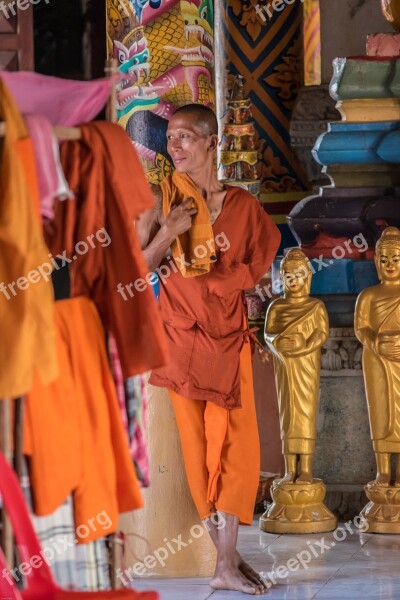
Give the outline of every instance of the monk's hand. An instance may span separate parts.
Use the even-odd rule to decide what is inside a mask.
[[[178,205],[172,206],[171,210],[165,220],[164,225],[171,237],[173,239],[189,230],[192,224],[192,217],[197,214],[197,210],[194,206],[194,198],[188,198]]]

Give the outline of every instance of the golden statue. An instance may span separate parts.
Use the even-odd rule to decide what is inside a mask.
[[[278,397],[282,443],[285,462],[285,476],[274,483],[272,489],[274,503],[261,519],[261,528],[266,531],[285,533],[312,533],[332,530],[336,524],[336,518],[323,504],[326,490],[321,480],[313,479],[312,462],[315,447],[321,361],[321,348],[329,336],[329,324],[328,317],[323,301],[309,297],[312,274],[307,257],[302,250],[296,248],[289,251],[281,263],[281,275],[284,286],[284,296],[272,302],[267,312],[265,328],[265,340],[273,356],[276,386]]]
[[[400,533],[400,230],[394,227],[387,227],[376,245],[375,263],[380,281],[378,285],[363,290],[357,300],[355,315],[355,331],[357,337],[363,345],[363,367],[372,441],[377,465],[377,478],[366,486],[366,492],[371,502],[363,509],[363,515],[369,522],[371,532]],[[397,468],[393,483],[391,475],[391,454],[397,455]]]

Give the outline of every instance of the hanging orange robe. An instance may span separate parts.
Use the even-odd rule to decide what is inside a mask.
[[[94,304],[84,296],[72,299],[59,301],[55,304],[58,356],[61,374],[56,381],[46,386],[37,378],[27,399],[24,433],[24,451],[30,458],[30,471],[35,513],[39,515],[49,515],[61,505],[69,494],[73,492],[75,526],[86,525],[102,511],[106,512],[112,524],[105,532],[100,526],[83,539],[79,540],[85,543],[116,531],[118,526],[118,514],[144,506],[129,449],[128,440],[121,420],[115,388],[106,354],[104,331]]]
[[[8,90],[0,78],[0,119],[6,123],[5,136],[0,139],[0,250],[0,327],[2,340],[0,344],[0,399],[22,396],[30,389],[34,373],[37,368],[43,381],[48,382],[55,378],[58,372],[55,349],[55,335],[53,313],[53,288],[48,276],[52,268],[42,234],[38,209],[38,192],[33,149],[23,121]],[[38,269],[43,263],[47,263],[47,282]]]
[[[278,229],[254,197],[239,188],[229,186],[222,210],[213,227],[217,258],[207,274],[186,278],[178,271],[171,268],[171,274],[161,287],[159,302],[169,343],[169,361],[166,366],[151,372],[150,383],[168,388],[173,403],[180,435],[188,481],[192,496],[201,518],[205,518],[215,509],[237,516],[242,524],[251,524],[259,479],[260,467],[259,439],[253,387],[251,355],[244,290],[253,288],[268,270],[279,246],[280,234]]]
[[[76,256],[76,260],[69,265],[71,276],[71,296],[86,295],[94,301],[105,329],[114,333],[125,379],[164,364],[166,360],[166,342],[159,313],[151,285],[126,300],[118,291],[118,284],[126,285],[145,278],[149,271],[142,253],[134,222],[140,213],[154,206],[154,199],[139,159],[126,132],[118,125],[105,122],[95,122],[82,127],[82,140],[64,143],[61,149],[62,163],[69,186],[77,194],[75,199],[57,203],[55,207],[55,221],[50,226],[47,239],[53,254],[65,252],[68,259]],[[74,246],[79,242],[84,242],[92,236],[94,244],[86,253],[78,256]],[[103,246],[96,241],[95,233],[104,228],[112,242]]]

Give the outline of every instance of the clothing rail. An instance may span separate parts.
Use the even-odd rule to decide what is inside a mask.
[[[81,132],[80,128],[76,127],[70,127],[54,126],[53,129],[54,133],[59,140],[77,140],[81,139]],[[6,133],[6,123],[0,121],[0,137],[4,137]]]
[[[6,456],[13,466],[19,477],[21,476],[23,456],[23,450],[22,446],[24,403],[23,397],[14,400],[0,399],[0,449]],[[14,541],[8,518],[3,509],[0,513],[0,546],[4,549],[9,566],[14,564]],[[53,132],[60,141],[70,141],[82,139],[82,133],[80,127],[73,127],[53,126]],[[106,108],[106,120],[113,123],[117,123],[117,80],[114,81]],[[110,554],[112,587],[116,589],[116,547],[117,543],[114,533],[110,538]],[[105,75],[112,78],[119,73],[117,59],[107,59],[105,67]],[[0,139],[6,136],[6,124],[0,120]]]

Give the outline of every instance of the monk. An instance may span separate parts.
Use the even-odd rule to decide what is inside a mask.
[[[376,245],[375,263],[381,284],[363,290],[357,299],[355,315],[355,334],[363,345],[363,366],[371,433],[377,466],[377,475],[374,483],[378,485],[389,486],[391,482],[391,454],[395,454],[397,458],[395,485],[400,487],[400,230],[394,227],[387,227]]]
[[[285,475],[281,483],[295,483],[312,484],[314,481],[312,471],[312,461],[315,450],[317,412],[318,408],[321,348],[329,336],[329,327],[328,316],[323,302],[309,296],[312,276],[306,255],[300,249],[296,248],[289,251],[281,263],[281,274],[284,285],[284,297],[277,299],[271,303],[268,309],[265,326],[265,339],[273,355],[275,376],[279,407],[283,451],[285,462]],[[300,471],[297,477],[298,466]]]
[[[167,388],[172,399],[181,441],[189,486],[200,517],[205,520],[216,511],[225,527],[212,526],[209,531],[217,550],[216,570],[210,584],[213,589],[235,590],[256,596],[267,591],[262,578],[245,562],[236,550],[239,524],[251,525],[259,479],[259,443],[252,380],[250,339],[244,291],[254,287],[269,269],[280,242],[280,232],[255,198],[241,188],[226,186],[215,177],[214,154],[218,144],[218,125],[213,111],[201,105],[188,105],[177,110],[170,119],[167,132],[167,146],[176,171],[155,188],[156,207],[143,215],[137,223],[137,229],[149,268],[161,275],[159,305],[170,348],[168,365],[152,371],[149,383]]]

